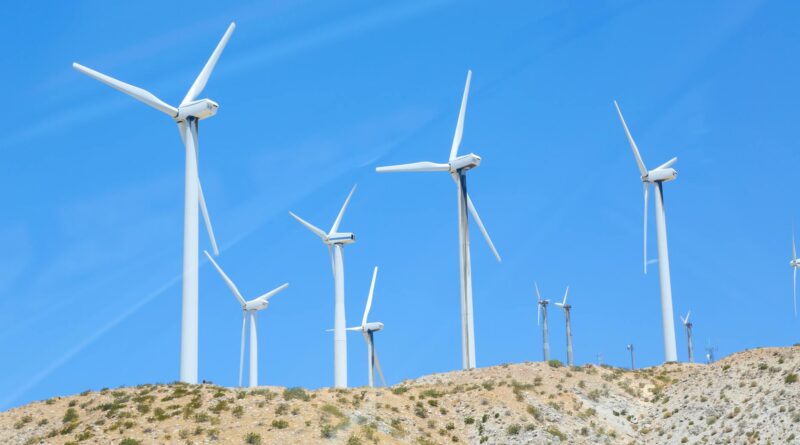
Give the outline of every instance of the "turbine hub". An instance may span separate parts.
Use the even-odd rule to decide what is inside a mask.
[[[471,169],[477,167],[481,161],[481,157],[473,153],[472,153],[455,158],[449,162],[451,172],[454,173]]]

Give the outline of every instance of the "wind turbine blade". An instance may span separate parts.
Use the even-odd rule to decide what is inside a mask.
[[[484,237],[492,252],[496,258],[498,262],[501,262],[502,260],[489,235],[469,195],[467,195],[467,204],[468,208],[480,230]]]
[[[375,171],[380,173],[384,172],[424,172],[445,171],[449,171],[450,167],[449,164],[436,163],[427,161],[411,163],[397,165],[377,167]]]
[[[194,82],[181,103],[182,106],[193,101],[203,90],[221,54],[232,34],[235,28],[235,23],[231,23],[207,62]]]
[[[284,284],[258,297],[257,300],[268,300],[275,295],[280,292],[286,289],[289,285],[289,283],[284,283]]]
[[[643,250],[644,272],[646,275],[647,271],[647,227],[648,209],[648,205],[649,183],[643,183],[644,193],[644,218],[643,241]]]
[[[312,232],[321,238],[323,241],[327,239],[327,234],[323,231],[317,227],[304,220],[292,212],[289,212],[290,215],[299,222]]]
[[[795,239],[794,228],[792,228],[792,256],[793,260],[796,260],[797,259],[796,248]]]
[[[362,327],[366,325],[369,312],[371,308],[375,284],[378,271],[378,267],[376,265],[374,268],[372,280],[365,309],[362,320]]]
[[[535,284],[535,289],[538,301],[542,301],[538,287],[538,283],[536,281]]]
[[[372,349],[375,368],[377,371],[382,384],[385,388],[386,384],[380,363],[375,349],[374,344]]]
[[[794,311],[795,317],[797,317],[797,307],[796,288],[797,268],[794,268],[793,273],[793,291]]]
[[[563,302],[561,303],[561,307],[562,306],[566,305],[566,303],[568,295],[569,290],[569,286],[567,286],[565,292]]]
[[[669,168],[674,164],[676,163],[678,159],[677,157],[673,157],[673,158],[661,165],[656,168],[657,169],[664,169]]]
[[[73,68],[89,76],[106,84],[111,87],[128,95],[174,118],[178,114],[178,110],[174,107],[166,103],[151,93],[145,90],[118,80],[77,63],[73,63]]]
[[[357,185],[354,185],[351,190],[346,199],[338,215],[331,228],[329,233],[337,233],[340,224],[346,209],[354,192],[356,189]]]
[[[361,326],[358,326],[354,327],[346,328],[347,331],[363,331],[362,327]],[[332,329],[329,331],[333,331]]]
[[[687,311],[687,314],[685,318],[685,323],[688,323],[689,322],[689,318],[690,318],[691,311]]]
[[[463,95],[459,114],[457,124],[451,149],[449,159],[451,161],[456,158],[458,150],[462,140],[465,115],[471,79],[472,71],[468,70],[467,78]]]
[[[243,386],[242,385],[242,381],[243,367],[244,358],[245,338],[246,328],[247,312],[243,311],[242,331],[241,336],[240,358],[239,379],[239,387]]]
[[[205,254],[211,262],[226,283],[237,299],[241,304],[244,308],[246,302],[245,300],[233,282],[225,273],[208,252],[209,251],[204,251]]]
[[[198,186],[200,206],[204,221],[212,247],[215,256],[219,256],[218,246],[214,234],[203,193],[199,178],[198,179]]]
[[[637,147],[635,142],[630,132],[619,107],[617,102],[613,101],[615,106],[621,122],[634,155],[639,169],[642,176],[647,176],[647,170],[644,164]]]

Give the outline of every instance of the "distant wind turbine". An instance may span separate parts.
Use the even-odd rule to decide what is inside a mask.
[[[462,140],[467,101],[472,73],[468,71],[466,83],[463,95],[455,133],[447,163],[420,162],[391,166],[377,167],[376,172],[433,172],[437,171],[448,172],[452,177],[456,184],[458,196],[460,275],[461,294],[462,348],[462,369],[470,369],[476,367],[474,335],[472,285],[468,217],[467,211],[470,212],[497,260],[502,261],[467,191],[466,172],[480,165],[481,157],[472,153],[466,155],[458,156],[458,150]]]
[[[218,252],[198,176],[198,137],[199,121],[215,115],[219,104],[209,99],[196,99],[202,92],[220,56],[235,28],[235,23],[231,23],[207,62],[179,105],[175,107],[166,103],[148,91],[118,80],[74,62],[73,68],[168,115],[177,123],[181,138],[185,146],[185,181],[182,303],[180,381],[188,383],[197,383],[198,375],[198,258],[199,254],[198,239],[199,228],[198,215],[198,204],[202,213],[215,256]]]
[[[685,328],[686,333],[687,337],[688,353],[688,360],[691,364],[694,362],[693,357],[692,331],[693,324],[689,320],[690,315],[692,311],[688,311],[685,317],[681,316],[681,321]]]
[[[346,209],[357,186],[353,186],[331,228],[327,233],[291,212],[290,215],[313,233],[320,237],[323,243],[327,245],[331,259],[334,279],[335,296],[334,307],[334,386],[338,388],[347,388],[347,346],[346,331],[343,250],[344,246],[355,242],[355,235],[350,232],[339,232],[339,227]]]
[[[663,197],[663,183],[676,179],[678,173],[672,166],[678,159],[674,158],[652,170],[647,170],[632,136],[616,101],[613,102],[615,106],[640,172],[643,185],[644,197],[644,271],[647,272],[647,227],[648,193],[651,184],[655,186],[655,204],[659,274],[661,293],[662,321],[663,339],[666,362],[677,362],[677,357],[669,266],[665,212]]]
[[[360,331],[363,335],[367,345],[368,357],[368,366],[369,386],[374,388],[374,376],[376,369],[383,386],[386,386],[385,381],[375,348],[374,343],[374,333],[383,329],[385,325],[381,322],[368,322],[368,316],[371,308],[378,268],[379,267],[375,266],[371,284],[363,316],[361,326],[347,328],[348,331]]]
[[[627,344],[626,349],[630,352],[631,366],[631,370],[635,370],[635,364],[634,349],[634,345],[632,344]]]
[[[543,351],[544,361],[550,361],[549,346],[549,340],[547,318],[547,305],[549,304],[549,300],[542,300],[538,287],[538,283],[535,282],[535,287],[537,298],[537,325],[541,324],[543,328]]]
[[[256,313],[268,307],[270,298],[288,287],[290,283],[286,283],[252,300],[246,301],[234,283],[225,273],[208,252],[204,251],[205,254],[211,262],[241,305],[243,314],[240,355],[239,380],[239,386],[242,387],[242,378],[244,359],[244,351],[246,324],[249,314],[250,322],[249,381],[249,387],[258,387],[258,349],[256,323]]]
[[[569,290],[569,286],[567,286],[564,296],[563,302],[559,303],[558,302],[554,303],[557,307],[559,307],[564,311],[566,326],[567,356],[567,361],[569,366],[574,366],[573,357],[572,335],[571,328],[571,305],[566,303]]]
[[[793,292],[794,314],[797,318],[797,300],[796,295],[797,271],[800,266],[800,262],[797,257],[794,232],[794,227],[792,230],[792,259],[790,265],[793,270]]]

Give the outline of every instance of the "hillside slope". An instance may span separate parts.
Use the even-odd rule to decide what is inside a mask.
[[[205,385],[147,385],[94,392],[43,401],[0,413],[0,443],[7,444],[301,444],[443,444],[447,443],[486,444],[568,443],[573,444],[651,444],[800,443],[800,347],[758,349],[735,354],[712,365],[672,364],[634,371],[588,365],[572,368],[544,363],[527,363],[431,375],[383,389],[356,388],[345,390],[324,389],[313,391],[272,387],[244,390]]]

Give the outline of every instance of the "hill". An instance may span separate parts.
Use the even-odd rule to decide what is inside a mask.
[[[56,398],[0,413],[0,444],[345,444],[349,445],[390,444],[568,444],[728,444],[800,444],[800,347],[758,349],[737,353],[711,365],[669,364],[635,371],[590,365],[568,368],[557,362],[516,364],[431,375],[383,389],[355,388],[345,390],[266,387],[250,390],[187,384],[144,385]]]

